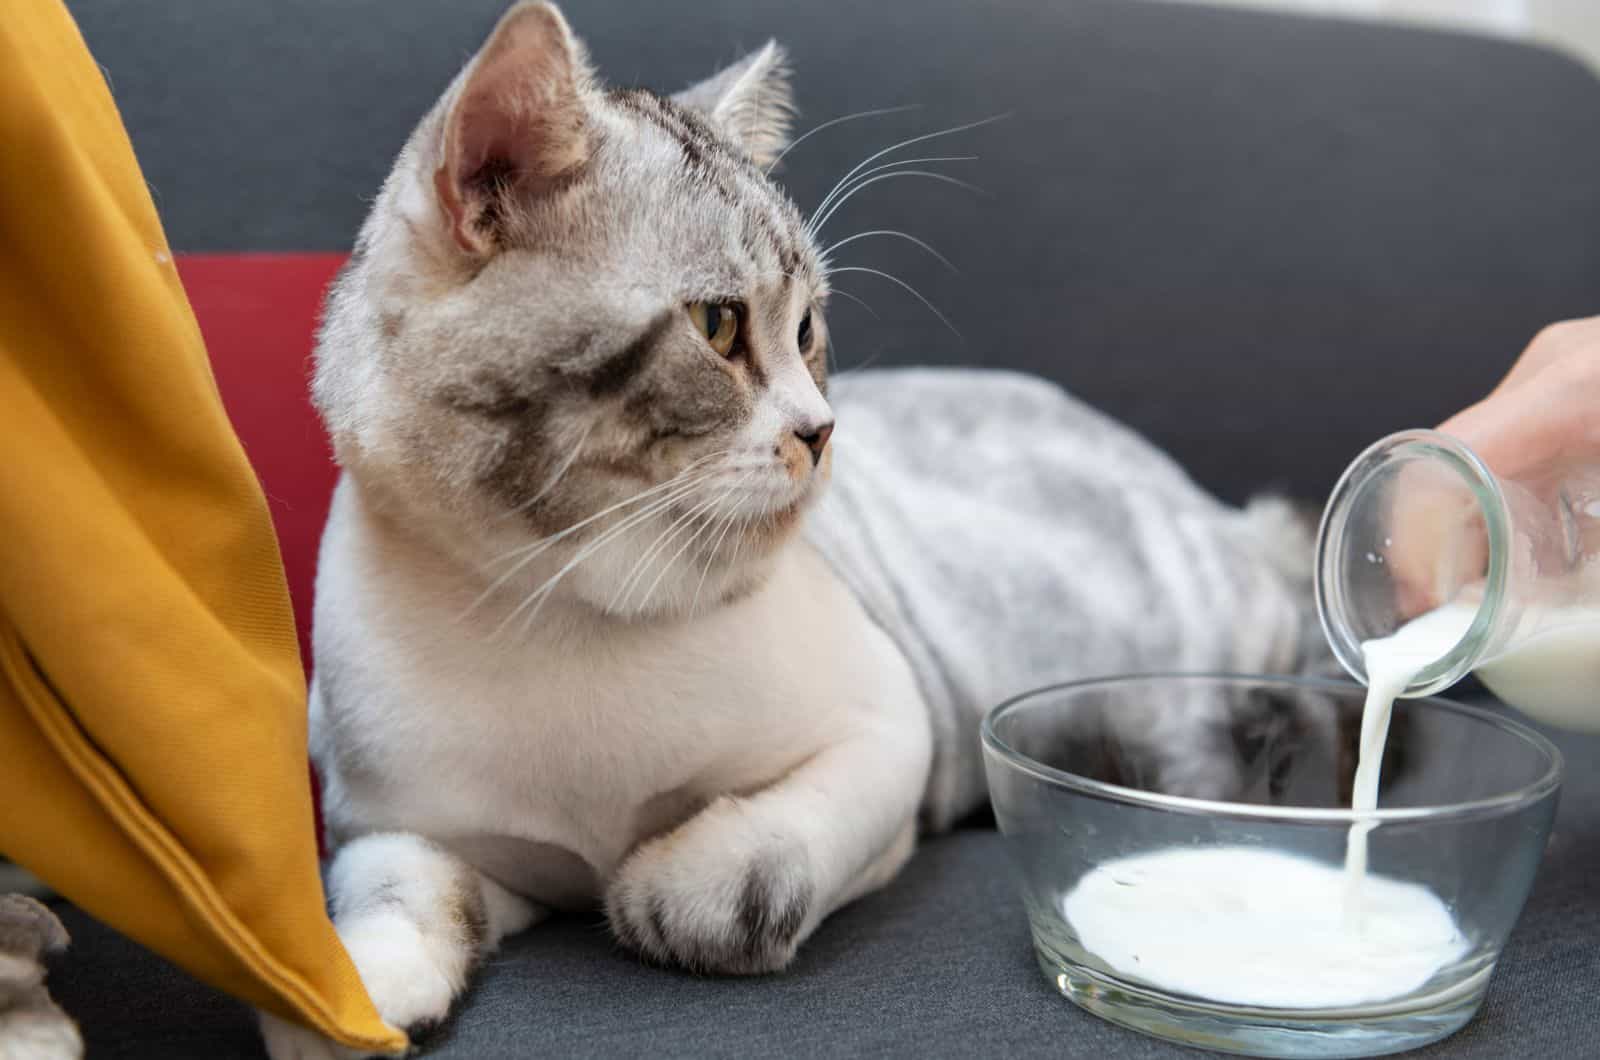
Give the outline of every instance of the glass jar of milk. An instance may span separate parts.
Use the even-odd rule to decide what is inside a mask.
[[[1381,660],[1403,696],[1432,695],[1473,672],[1503,700],[1540,720],[1570,728],[1600,731],[1600,466],[1552,466],[1514,477],[1497,476],[1465,444],[1438,432],[1414,429],[1386,437],[1363,452],[1342,475],[1325,510],[1317,544],[1316,593],[1323,629],[1341,664],[1358,679],[1371,685],[1374,660]]]

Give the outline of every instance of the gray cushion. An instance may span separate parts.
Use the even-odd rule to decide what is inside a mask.
[[[648,966],[614,945],[600,920],[572,917],[547,923],[510,942],[480,976],[463,1010],[430,1043],[428,1057],[491,1060],[541,1056],[899,1056],[1180,1057],[1193,1055],[1084,1014],[1054,992],[1033,961],[1021,902],[1010,878],[1001,836],[985,827],[969,827],[927,842],[891,887],[841,911],[823,925],[787,974],[751,979],[705,978]],[[1419,1055],[1482,1058],[1594,1055],[1597,1032],[1593,997],[1600,982],[1600,907],[1594,887],[1600,867],[1600,738],[1547,732],[1567,757],[1568,773],[1554,832],[1531,899],[1495,974],[1485,1008],[1462,1033]],[[53,965],[51,983],[58,999],[82,1024],[92,1057],[179,1060],[258,1055],[246,1010],[75,911],[63,910],[74,947]]]

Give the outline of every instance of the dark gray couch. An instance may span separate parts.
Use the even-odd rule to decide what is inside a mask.
[[[895,0],[890,3],[758,0],[571,0],[567,13],[611,80],[676,87],[774,35],[792,49],[802,125],[865,108],[918,102],[920,111],[839,126],[793,153],[783,179],[807,208],[857,159],[893,139],[1000,112],[1009,120],[946,141],[991,199],[907,180],[861,194],[829,228],[842,236],[862,227],[903,228],[931,241],[962,267],[950,277],[911,248],[859,243],[860,262],[899,273],[938,303],[966,336],[960,343],[909,297],[871,277],[843,285],[871,301],[881,320],[841,302],[832,319],[843,363],[982,363],[1044,373],[1152,435],[1209,487],[1232,499],[1269,486],[1317,499],[1360,446],[1393,428],[1433,423],[1485,392],[1542,323],[1600,310],[1600,83],[1578,64],[1551,51],[1456,35],[1120,0]],[[432,1056],[472,1058],[585,1055],[1017,1055],[1151,1057],[1183,1054],[1082,1014],[1057,996],[1037,972],[997,836],[982,821],[927,844],[896,884],[828,921],[789,974],[761,980],[706,979],[650,968],[616,949],[598,921],[566,919],[518,939],[492,962],[462,1014],[436,1038]],[[178,250],[343,249],[408,129],[493,22],[500,0],[75,0],[71,4],[110,79]],[[1599,740],[1557,735],[1570,769],[1559,818],[1538,884],[1477,1021],[1430,1056],[1600,1056],[1600,815]],[[93,1057],[203,1058],[259,1055],[245,1010],[66,908],[76,947],[52,972],[59,1000],[82,1021]]]

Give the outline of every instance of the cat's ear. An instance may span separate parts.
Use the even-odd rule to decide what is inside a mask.
[[[758,165],[769,166],[786,144],[795,110],[786,53],[775,41],[769,41],[765,46],[702,82],[675,95],[673,100],[700,112],[725,131]]]
[[[497,230],[513,201],[540,194],[584,162],[589,153],[590,133],[585,98],[591,79],[583,49],[554,4],[522,2],[506,13],[459,78],[444,118],[434,182],[439,202],[456,242],[469,253],[488,254],[496,247]]]

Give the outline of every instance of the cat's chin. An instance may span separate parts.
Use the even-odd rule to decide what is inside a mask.
[[[790,503],[767,514],[762,521],[757,524],[756,533],[781,538],[786,538],[798,529],[812,502],[812,495],[808,493]]]
[[[749,546],[770,553],[782,547],[797,531],[808,513],[820,497],[826,484],[826,479],[821,479],[776,502],[751,519],[746,537]]]

